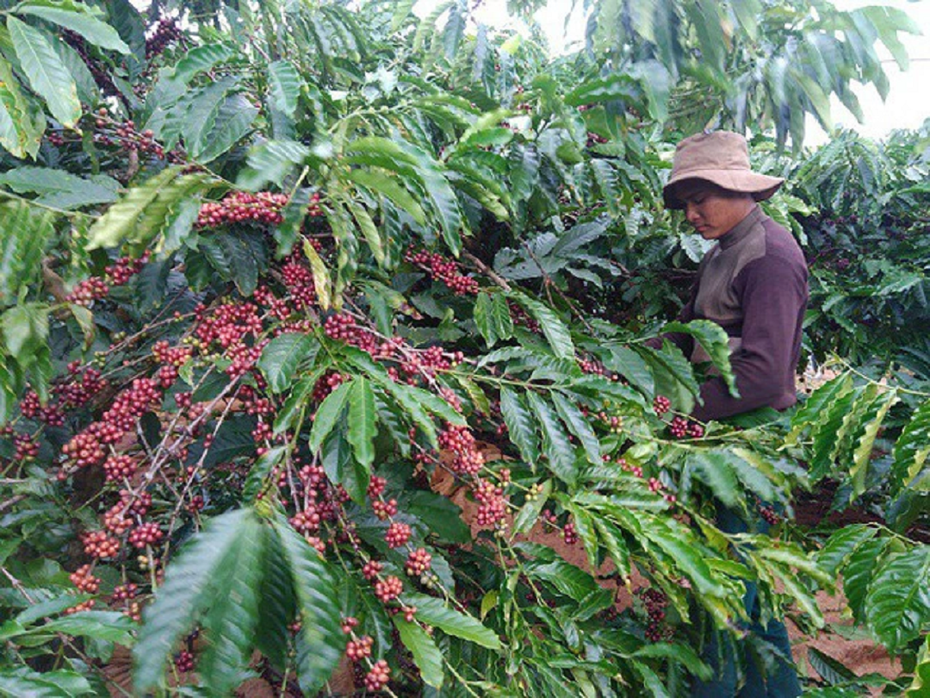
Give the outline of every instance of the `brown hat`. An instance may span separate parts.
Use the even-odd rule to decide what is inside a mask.
[[[731,191],[751,194],[757,202],[770,198],[784,181],[784,179],[753,172],[750,168],[748,149],[745,138],[737,133],[725,131],[701,133],[683,139],[677,146],[673,161],[673,168],[669,181],[662,190],[666,207],[670,209],[683,209],[685,204],[677,196],[677,184],[685,180],[696,179],[705,180]]]

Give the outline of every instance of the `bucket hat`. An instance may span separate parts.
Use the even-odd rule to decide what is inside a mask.
[[[684,203],[677,195],[677,185],[684,180],[697,179],[708,181],[726,190],[751,194],[756,201],[762,201],[772,196],[783,183],[785,179],[753,172],[750,167],[748,147],[745,138],[737,133],[724,131],[697,134],[682,140],[677,146],[673,161],[673,168],[668,183],[662,188],[666,209],[684,209]]]

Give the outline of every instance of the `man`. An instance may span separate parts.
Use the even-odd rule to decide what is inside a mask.
[[[727,332],[731,349],[730,359],[740,397],[733,397],[721,377],[712,377],[700,387],[703,404],[696,407],[691,416],[702,421],[724,418],[765,406],[783,410],[796,403],[794,378],[800,352],[802,324],[808,298],[807,269],[802,251],[790,233],[763,214],[757,203],[772,196],[785,180],[751,171],[746,140],[739,134],[724,131],[698,134],[685,139],[677,146],[670,178],[663,191],[667,208],[684,210],[686,219],[703,238],[718,242],[702,260],[690,299],[679,316],[679,320],[707,319],[716,322]],[[792,698],[802,692],[791,662],[790,646],[784,624],[774,621],[764,628],[755,619],[749,631],[771,643],[786,658],[766,677],[749,660],[744,685],[738,686],[735,658],[719,652],[716,641],[709,642],[704,656],[718,674],[711,682],[694,684],[691,696]],[[750,525],[718,503],[717,525],[724,531],[734,533],[749,530]],[[710,359],[687,335],[673,335],[668,337],[696,362]],[[748,584],[745,600],[751,619],[759,616],[755,585]],[[752,522],[753,531],[767,531],[767,527]]]

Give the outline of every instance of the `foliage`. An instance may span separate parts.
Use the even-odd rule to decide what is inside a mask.
[[[594,3],[589,50],[551,62],[537,42],[470,27],[467,3],[450,1],[422,19],[406,3],[363,3],[356,13],[341,3],[157,3],[144,15],[131,4],[33,1],[6,8],[0,46],[0,258],[2,537],[4,644],[0,692],[58,695],[101,694],[100,666],[118,645],[133,645],[134,692],[165,694],[173,684],[224,696],[258,673],[285,693],[294,677],[305,694],[322,690],[345,652],[368,691],[569,695],[666,695],[707,674],[697,629],[712,626],[736,636],[747,581],[756,583],[766,619],[797,611],[814,628],[823,622],[813,594],[842,570],[855,617],[891,650],[915,656],[914,686],[925,680],[927,548],[905,537],[925,502],[927,410],[920,384],[909,388],[846,375],[822,387],[792,416],[749,415],[736,425],[688,423],[702,377],[675,347],[652,348],[653,315],[676,304],[655,269],[669,261],[693,265],[703,251],[658,201],[671,139],[700,120],[776,127],[776,141],[801,146],[805,110],[827,120],[821,104],[832,92],[848,102],[851,76],[882,88],[884,77],[873,53],[876,38],[894,50],[905,17],[873,8],[847,13],[805,3],[743,6],[718,22],[688,1],[651,2],[651,17],[615,2]],[[829,477],[845,481],[846,501],[885,496],[889,526],[837,530],[817,554],[802,536],[723,533],[714,520],[724,506],[751,522],[790,502],[792,490]],[[776,198],[768,211],[796,230],[836,195],[830,151],[797,172],[803,197]],[[708,322],[667,325],[695,336],[731,382],[726,336]],[[896,179],[895,215],[907,219],[922,193]],[[769,170],[794,166],[760,140]],[[916,244],[894,249],[896,267],[924,253]],[[615,588],[635,592],[633,605],[618,606]],[[848,136],[834,148],[867,151]],[[812,63],[812,46],[834,58]],[[811,333],[822,348],[837,335]]]

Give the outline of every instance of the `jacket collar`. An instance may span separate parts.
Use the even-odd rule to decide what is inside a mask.
[[[720,247],[725,250],[732,247],[748,237],[756,225],[762,221],[764,214],[759,206],[755,205],[751,211],[738,223],[730,230],[718,239]]]

